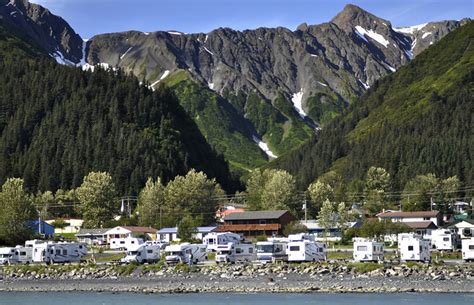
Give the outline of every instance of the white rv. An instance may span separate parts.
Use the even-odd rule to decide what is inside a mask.
[[[290,241],[287,245],[288,261],[295,262],[310,262],[323,261],[327,259],[326,252],[326,246],[325,244],[307,240],[302,240],[298,241]]]
[[[8,265],[12,263],[13,263],[12,259],[15,252],[15,248],[7,247],[3,247],[5,248],[0,248],[0,265]]]
[[[142,263],[157,263],[160,259],[160,246],[154,245],[143,244],[134,249],[129,249],[125,258],[120,261],[127,263],[135,262]]]
[[[28,247],[21,246],[17,246],[14,248],[14,252],[12,256],[11,262],[14,263],[19,263],[28,264],[33,263],[32,252],[32,248]]]
[[[219,245],[217,249],[216,259],[216,263],[226,263],[247,262],[254,261],[257,257],[255,248],[253,244],[239,244],[229,243],[226,245]]]
[[[212,251],[216,252],[219,246],[222,245],[226,245],[229,243],[239,244],[241,242],[242,238],[239,234],[228,232],[223,232],[219,233],[215,232],[212,232],[208,234],[203,238],[203,244],[207,245],[207,247],[208,251]]]
[[[431,244],[432,248],[442,251],[451,251],[455,250],[457,241],[456,239],[456,235],[449,230],[443,229],[439,229],[437,230],[433,230],[431,234]]]
[[[472,238],[462,239],[461,244],[462,242],[462,257],[466,262],[470,261],[474,261],[474,237],[470,237]]]
[[[295,234],[289,234],[287,240],[290,241],[302,241],[306,240],[311,241],[315,241],[315,236],[307,233],[299,233]]]
[[[430,246],[430,241],[424,239],[419,235],[411,233],[403,233],[398,235],[398,246],[400,254],[400,260],[405,261],[431,261]]]
[[[375,241],[362,238],[355,238],[353,246],[353,257],[354,261],[360,262],[365,261],[384,261],[384,243]]]
[[[127,251],[129,249],[133,249],[140,245],[144,243],[144,240],[140,238],[128,237],[124,238],[114,238],[110,239],[109,245],[111,250],[123,250]]]
[[[159,250],[163,250],[170,244],[166,243],[165,243],[159,240],[154,240],[156,241],[146,241],[145,244],[149,246],[157,246],[161,249]]]
[[[271,240],[272,241],[267,241],[257,242],[256,246],[257,252],[257,259],[264,263],[268,262],[283,261],[288,261],[288,256],[286,252],[287,242]]]
[[[88,251],[86,245],[81,243],[73,243],[61,242],[57,243],[50,241],[35,240],[25,241],[25,247],[31,249],[33,262],[44,263],[61,263],[76,262],[80,261],[83,256],[87,255]]]
[[[174,264],[182,262],[183,263],[189,263],[189,261],[192,257],[192,262],[195,263],[202,261],[207,260],[207,246],[203,244],[195,244],[183,243],[178,245],[170,245],[165,248],[165,257],[166,263],[170,264]]]

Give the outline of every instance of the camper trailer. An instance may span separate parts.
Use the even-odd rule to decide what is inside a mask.
[[[42,263],[59,263],[78,262],[84,256],[88,253],[86,245],[81,243],[73,243],[61,242],[57,243],[49,241],[35,240],[25,241],[25,247],[31,250],[32,254],[32,258],[33,262]]]
[[[299,233],[297,234],[292,234],[288,235],[288,236],[287,240],[291,242],[292,241],[302,241],[306,240],[311,241],[315,241],[315,236],[307,233]]]
[[[156,240],[152,241],[146,241],[145,244],[149,246],[157,246],[161,249],[159,250],[163,250],[170,244],[166,243],[165,243],[159,240]]]
[[[443,229],[439,229],[437,230],[433,230],[431,236],[431,245],[433,249],[436,249],[442,251],[452,251],[456,249],[457,240],[456,237],[458,236],[449,230]]]
[[[287,249],[286,251],[288,255],[288,261],[293,262],[311,262],[322,261],[326,260],[326,246],[325,244],[307,240],[302,240],[298,241],[290,241],[287,245]]]
[[[120,261],[127,263],[135,262],[142,263],[157,263],[160,259],[160,246],[155,245],[143,244],[134,249],[129,249],[125,258]]]
[[[355,238],[353,246],[353,257],[354,261],[360,262],[365,261],[375,261],[375,262],[384,260],[384,246],[382,242],[377,242],[372,240],[368,240],[363,238]]]
[[[403,261],[431,261],[430,246],[430,241],[424,239],[419,235],[411,233],[403,233],[398,235],[398,246],[400,254],[400,259]]]
[[[8,265],[12,263],[13,263],[12,258],[14,254],[15,250],[15,248],[7,247],[3,247],[5,248],[0,248],[0,265]]]
[[[17,246],[14,248],[14,252],[12,256],[11,262],[13,263],[28,264],[33,263],[32,252],[32,248],[28,247],[21,246]]]
[[[472,238],[462,239],[461,244],[462,242],[462,257],[466,262],[470,261],[474,261],[474,237],[470,237]]]
[[[257,259],[263,263],[279,261],[288,261],[288,256],[286,252],[287,242],[271,240],[272,241],[267,241],[257,242],[256,246],[257,252]]]
[[[212,232],[208,234],[203,238],[203,244],[207,245],[208,252],[209,251],[211,251],[216,252],[219,246],[222,245],[226,245],[229,243],[238,244],[241,242],[242,238],[239,234],[228,232],[216,233],[218,232]]]
[[[245,262],[249,262],[257,259],[255,248],[253,244],[239,244],[229,243],[226,245],[219,245],[217,249],[216,263],[228,263]]]
[[[124,238],[114,238],[110,239],[110,249],[113,250],[122,250],[126,251],[129,249],[133,249],[140,245],[144,243],[144,240],[140,238],[128,237]]]
[[[192,262],[195,263],[202,261],[207,260],[207,246],[203,244],[195,244],[183,243],[178,245],[170,245],[165,248],[165,257],[166,263],[170,264],[174,264],[182,262],[185,263],[189,263],[189,259],[192,258]]]

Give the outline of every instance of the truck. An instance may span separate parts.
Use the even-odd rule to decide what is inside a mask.
[[[235,244],[230,242],[225,245],[219,245],[217,249],[216,260],[216,264],[223,263],[250,262],[256,260],[257,256],[256,255],[255,246],[252,244],[245,244],[241,243]]]
[[[207,245],[207,246],[208,251],[216,252],[218,248],[218,246],[223,245],[227,245],[228,243],[232,243],[237,244],[241,243],[242,238],[239,234],[228,232],[211,232],[203,238],[203,244]]]
[[[141,264],[146,263],[157,263],[160,259],[160,246],[156,245],[142,244],[136,248],[127,250],[127,256],[120,261],[126,263],[137,262]]]
[[[257,252],[257,259],[263,263],[279,261],[288,261],[288,256],[286,252],[287,246],[287,242],[281,241],[272,240],[270,241],[265,241],[257,242],[256,246]]]
[[[379,262],[384,260],[384,243],[375,241],[363,238],[354,238],[353,249],[353,257],[354,261],[358,262],[369,261],[375,262]]]
[[[184,243],[176,245],[170,245],[165,248],[165,259],[167,264],[186,263],[190,263],[191,258],[193,264],[197,263],[201,261],[207,260],[207,246],[203,244],[197,244]]]
[[[398,246],[400,254],[400,261],[431,261],[430,245],[430,241],[422,238],[421,236],[413,233],[402,233],[398,235]]]
[[[141,238],[130,237],[126,237],[124,238],[114,238],[110,239],[109,246],[110,250],[121,250],[126,251],[130,248],[131,249],[133,249],[140,245],[144,243],[144,240]]]
[[[465,262],[474,261],[474,237],[470,237],[472,238],[466,238],[461,241],[462,246],[461,251],[462,249],[462,257]]]
[[[304,239],[306,240],[290,241],[287,245],[288,262],[308,262],[325,261],[327,257],[326,253],[326,245],[323,243],[316,242]]]
[[[0,249],[0,265],[10,265],[12,262],[13,264],[12,258],[14,254],[15,250],[15,248],[9,247],[3,247],[1,248]]]

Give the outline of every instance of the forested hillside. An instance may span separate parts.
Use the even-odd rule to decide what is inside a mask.
[[[355,186],[363,177],[371,165],[386,168],[393,179],[392,189],[401,190],[408,180],[419,174],[433,173],[440,177],[457,176],[464,185],[474,185],[474,127],[473,123],[474,109],[474,23],[471,22],[448,35],[438,43],[422,53],[412,62],[395,73],[375,83],[369,91],[356,102],[342,115],[334,120],[308,142],[290,153],[273,162],[271,166],[287,170],[296,176],[300,187],[305,187],[326,172],[335,171]]]
[[[186,174],[190,168],[206,172],[209,177],[215,177],[224,188],[231,191],[236,186],[231,182],[227,163],[211,149],[193,121],[188,117],[171,91],[163,87],[158,88],[155,92],[139,84],[137,79],[119,71],[114,72],[97,69],[93,73],[56,64],[54,60],[41,56],[38,48],[0,28],[0,140],[0,185],[9,177],[23,177],[29,190],[50,190],[75,188],[81,184],[83,177],[92,170],[109,172],[114,178],[117,189],[124,194],[137,193],[145,184],[147,177],[159,177],[165,183],[179,174]],[[26,58],[37,57],[34,61]]]

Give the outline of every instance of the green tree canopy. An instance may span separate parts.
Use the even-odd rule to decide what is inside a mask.
[[[374,215],[380,212],[383,208],[387,207],[388,201],[387,203],[386,193],[390,187],[390,174],[383,168],[375,167],[373,166],[368,169],[365,182],[365,190],[366,196],[365,207],[369,213],[369,214]]]
[[[311,184],[308,188],[308,193],[311,199],[311,203],[308,207],[308,212],[311,217],[315,217],[319,212],[324,202],[327,200],[331,201],[334,200],[334,192],[332,187],[328,184],[318,180]]]
[[[90,172],[84,179],[82,184],[76,191],[77,197],[80,201],[80,205],[79,209],[82,214],[84,222],[84,227],[89,228],[97,228],[102,226],[107,221],[111,220],[118,212],[118,201],[116,201],[116,190],[111,175],[105,172]]]
[[[156,228],[161,228],[162,224],[160,222],[160,213],[163,209],[165,204],[165,196],[164,192],[165,188],[161,183],[161,179],[157,178],[154,182],[152,178],[148,178],[145,186],[142,190],[139,195],[138,202],[138,206],[139,224],[142,226],[152,226]]]

